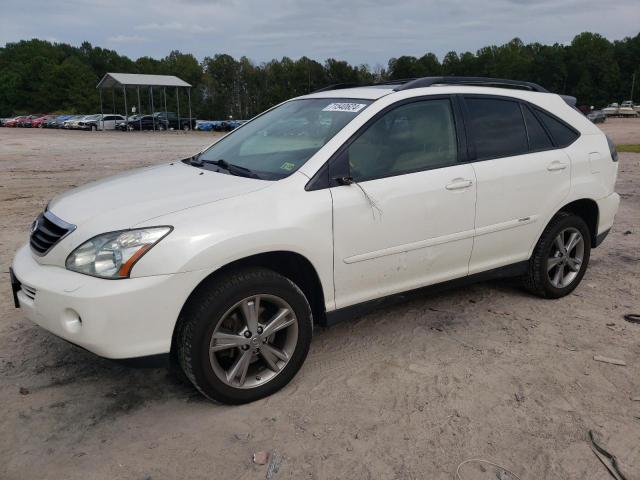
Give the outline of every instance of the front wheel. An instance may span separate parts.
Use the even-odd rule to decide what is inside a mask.
[[[586,271],[590,256],[591,244],[589,228],[582,218],[567,212],[559,212],[552,220],[543,233],[537,245],[529,262],[529,271],[523,279],[525,287],[533,293],[545,298],[559,298],[569,294],[578,286]]]
[[[230,404],[240,404],[254,401],[272,394],[288,384],[301,367],[307,355],[311,341],[313,321],[310,306],[302,291],[289,279],[273,271],[259,268],[236,271],[201,285],[193,295],[181,317],[177,339],[178,359],[184,372],[191,382],[208,398]]]

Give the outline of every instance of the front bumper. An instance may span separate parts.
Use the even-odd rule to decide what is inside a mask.
[[[173,330],[180,311],[189,295],[207,274],[201,271],[116,280],[101,279],[69,271],[61,267],[38,264],[32,256],[29,247],[25,245],[17,253],[12,266],[12,270],[19,285],[15,295],[25,316],[43,328],[68,341],[106,358],[122,359],[164,354],[170,351]]]

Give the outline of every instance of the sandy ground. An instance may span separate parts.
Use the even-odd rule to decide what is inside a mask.
[[[30,323],[12,305],[7,274],[0,286],[0,479],[265,479],[268,467],[252,464],[252,453],[264,450],[277,453],[283,459],[276,479],[451,479],[460,461],[477,456],[506,466],[524,479],[610,479],[586,442],[588,429],[594,429],[634,479],[640,471],[640,402],[631,399],[640,396],[640,326],[624,322],[622,315],[640,309],[640,154],[621,154],[617,191],[624,197],[613,231],[603,246],[593,252],[590,267],[580,287],[570,296],[553,302],[527,295],[510,282],[492,282],[392,306],[327,330],[317,329],[308,360],[296,379],[279,394],[246,406],[230,407],[212,404],[162,369],[132,369],[101,359],[64,342]],[[0,128],[0,268],[6,275],[15,249],[26,240],[29,224],[53,195],[68,188],[133,167],[172,160],[193,153],[210,142],[212,134],[94,133]],[[619,143],[640,143],[640,120],[609,120],[603,127]],[[461,471],[463,480],[496,478],[495,470],[466,465]],[[624,359],[628,366],[617,366],[593,361],[595,354]]]

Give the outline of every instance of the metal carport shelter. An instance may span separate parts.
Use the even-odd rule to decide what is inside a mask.
[[[162,88],[163,92],[165,115],[167,111],[166,92],[167,87],[176,89],[177,112],[178,118],[178,126],[180,126],[180,111],[179,88],[187,88],[189,112],[189,123],[192,117],[190,91],[191,85],[183,80],[175,76],[166,75],[131,74],[129,73],[106,73],[97,85],[100,94],[101,114],[104,115],[103,108],[102,90],[106,88],[112,88],[112,95],[115,88],[122,88],[124,97],[125,115],[125,121],[128,122],[127,88],[136,88],[139,114],[142,115],[140,96],[140,87],[144,87],[149,88],[151,103],[152,116],[155,112],[153,101],[153,87]],[[155,120],[153,126],[155,131]]]

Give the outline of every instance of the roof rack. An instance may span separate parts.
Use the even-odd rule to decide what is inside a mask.
[[[479,86],[520,89],[545,93],[550,93],[545,88],[533,82],[496,78],[484,77],[441,76],[430,77],[399,79],[369,84],[345,83],[341,83],[330,85],[316,90],[311,93],[342,89],[362,87],[372,87],[384,85],[395,86],[394,91],[399,91],[441,85],[458,85]]]
[[[340,83],[329,85],[313,91],[310,93],[315,93],[334,90],[363,87],[373,87],[383,85],[400,85],[416,80],[416,78],[408,78],[402,79],[389,80],[381,82],[374,83],[360,84],[351,82],[347,83]]]
[[[436,85],[461,85],[497,87],[504,87],[528,90],[531,91],[549,93],[546,89],[535,83],[523,81],[495,78],[483,77],[442,76],[436,77],[425,77],[416,79],[403,83],[393,90],[400,91],[417,88],[428,87]]]
[[[329,85],[313,91],[313,92],[310,93],[315,93],[333,90],[352,88],[357,88],[355,87],[363,86],[356,83],[339,83],[335,84]]]

